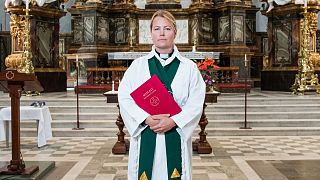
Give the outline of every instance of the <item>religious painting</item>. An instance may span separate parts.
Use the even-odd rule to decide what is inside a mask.
[[[139,20],[139,44],[152,44],[152,42],[150,30],[150,20]]]
[[[175,39],[175,43],[178,44],[188,44],[188,20],[176,20],[177,28],[177,34]]]
[[[175,43],[178,44],[188,44],[188,20],[176,20],[177,30],[177,34],[175,39]],[[142,44],[152,44],[151,34],[150,29],[150,20],[139,20],[139,43]]]
[[[81,44],[83,40],[83,23],[81,19],[82,18],[74,18],[72,22],[73,22],[73,42],[76,44]]]
[[[243,18],[244,20],[243,16],[235,15],[233,16],[232,17],[232,36],[233,42],[243,42],[244,40],[244,25]]]
[[[94,21],[95,23],[95,17],[93,16],[87,16],[89,17],[84,17],[84,21],[83,24],[84,24],[83,28],[84,34],[83,33],[84,37],[83,36],[84,40],[85,45],[86,44],[90,44],[94,43],[95,40],[94,35],[95,30],[94,29],[95,25]]]
[[[280,23],[274,25],[274,33],[275,41],[274,39],[275,45],[275,61],[274,63],[278,65],[291,64],[291,55],[290,57],[291,51],[291,28],[291,24],[288,22],[281,21]]]
[[[254,26],[253,20],[251,19],[246,19],[246,24],[245,22],[246,28],[246,42],[249,43],[253,43],[253,40],[255,31],[253,26]]]
[[[213,36],[213,18],[203,17],[202,20],[201,28],[201,32],[200,36],[201,34],[202,43],[214,43],[215,41],[214,37]]]
[[[45,22],[40,21],[36,22],[36,42],[34,53],[34,66],[37,67],[53,67],[53,63],[52,59],[54,51],[53,42],[53,29],[54,25],[46,22]]]
[[[128,33],[127,32],[127,28],[125,20],[125,18],[119,18],[115,19],[115,43],[118,44],[122,44],[126,43],[126,37]]]
[[[219,31],[218,32],[219,42],[230,42],[230,26],[229,17],[227,16],[222,16],[224,17],[219,17],[219,22],[218,26]]]
[[[100,41],[104,43],[108,43],[109,41],[109,26],[108,19],[105,17],[98,17],[97,32],[97,37],[98,41]]]

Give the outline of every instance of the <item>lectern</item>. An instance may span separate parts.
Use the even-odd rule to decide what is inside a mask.
[[[28,84],[28,88],[39,91],[40,92],[42,88],[40,84],[37,80],[35,75],[33,74],[20,73],[15,70],[7,70],[0,73],[0,81],[5,82],[0,84],[5,85],[1,88],[9,92],[11,100],[11,107],[12,127],[11,125],[12,131],[12,159],[7,167],[0,168],[0,174],[7,175],[30,175],[39,170],[39,166],[26,167],[21,156],[20,145],[20,101],[21,93],[25,85]]]

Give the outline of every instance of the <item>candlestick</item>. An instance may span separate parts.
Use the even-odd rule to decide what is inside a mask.
[[[79,64],[78,66],[79,63],[78,58],[78,54],[76,54],[76,66],[78,69]]]

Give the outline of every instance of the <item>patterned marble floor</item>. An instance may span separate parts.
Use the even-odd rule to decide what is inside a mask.
[[[208,140],[213,147],[213,153],[208,155],[193,154],[193,180],[243,180],[247,179],[252,180],[257,180],[261,179],[266,180],[312,180],[320,179],[320,137],[316,136],[274,136],[270,137],[252,136],[239,136],[235,137],[209,137]],[[25,161],[56,161],[56,168],[47,175],[46,180],[55,180],[60,179],[69,180],[73,179],[82,180],[126,180],[128,155],[112,155],[111,149],[116,140],[115,138],[61,137],[56,137],[51,139],[46,147],[36,148],[36,138],[22,138],[21,143],[22,154]],[[0,162],[10,161],[11,157],[11,149],[5,147],[5,142],[0,142]]]

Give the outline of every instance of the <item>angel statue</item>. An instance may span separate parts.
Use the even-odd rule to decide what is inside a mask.
[[[27,2],[35,1],[38,6],[42,7],[44,4],[48,4],[53,2],[55,1],[66,2],[69,0],[30,0]],[[14,6],[20,6],[22,3],[22,1],[25,5],[26,1],[27,0],[7,0],[5,1],[5,5],[6,9],[8,7],[10,3]]]
[[[304,4],[304,1],[306,0],[269,0],[267,1],[269,6],[267,12],[267,13],[271,11],[274,7],[273,2],[274,2],[279,5],[284,5],[290,3],[300,4]]]

